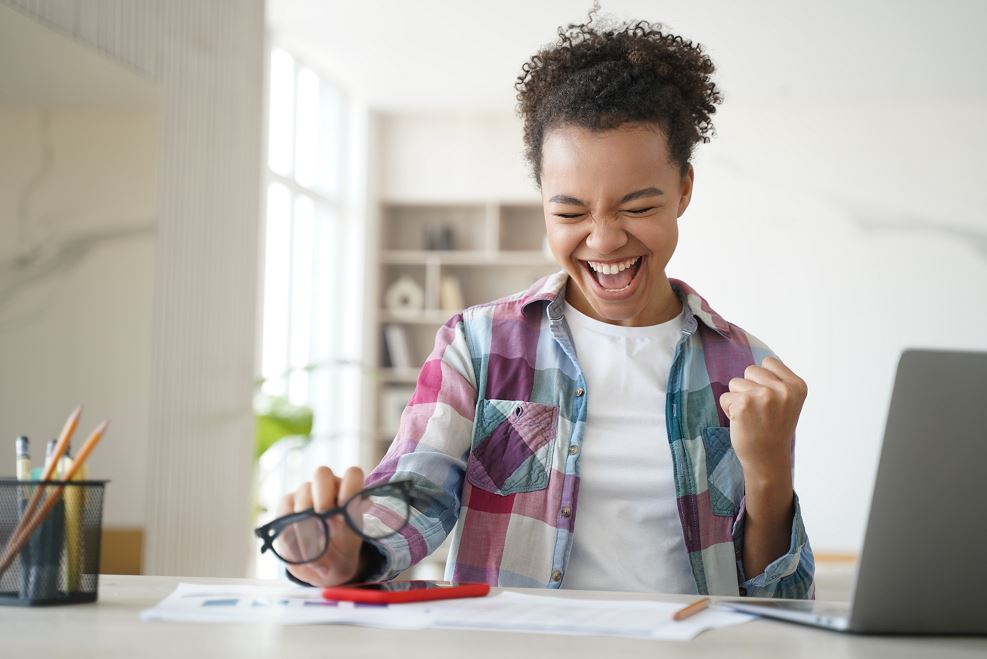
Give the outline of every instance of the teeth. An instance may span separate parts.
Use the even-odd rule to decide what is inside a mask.
[[[639,261],[641,257],[635,257],[623,262],[615,263],[601,263],[589,261],[588,264],[593,270],[603,274],[612,275],[631,267]]]

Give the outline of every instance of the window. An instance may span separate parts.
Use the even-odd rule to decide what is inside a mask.
[[[311,442],[287,441],[265,455],[259,464],[258,502],[263,512],[257,520],[258,524],[271,518],[281,496],[309,478],[316,464],[328,464],[340,470],[359,461],[362,371],[360,367],[364,238],[360,219],[365,211],[364,161],[359,157],[366,149],[365,108],[354,106],[335,84],[287,50],[275,47],[270,51],[268,156],[266,170],[267,201],[264,246],[263,310],[259,359],[262,393],[311,408],[314,419]],[[274,577],[280,571],[276,559],[256,556],[255,576]]]
[[[347,157],[346,102],[339,89],[284,49],[273,48],[270,55],[268,172],[261,358],[262,391],[314,409],[316,422],[315,436],[332,434],[333,402],[341,342],[340,311],[345,304],[341,283],[347,268],[345,183],[343,176]]]

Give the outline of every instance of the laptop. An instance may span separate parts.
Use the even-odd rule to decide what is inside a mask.
[[[987,353],[906,350],[899,360],[861,559],[851,604],[789,600],[721,601],[717,604],[746,613],[849,632],[911,634],[987,634]]]

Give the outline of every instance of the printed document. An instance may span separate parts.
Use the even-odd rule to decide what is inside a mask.
[[[181,583],[173,593],[154,607],[143,612],[140,619],[192,622],[233,622],[283,624],[346,624],[397,629],[457,629],[603,636],[688,641],[704,631],[743,623],[755,618],[751,615],[715,609],[707,609],[683,621],[673,622],[672,615],[682,607],[682,603],[573,598],[503,591],[483,597],[400,604],[358,604],[323,600],[319,589],[298,587],[189,584]]]

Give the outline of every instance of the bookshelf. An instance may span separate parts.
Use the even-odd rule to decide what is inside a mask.
[[[363,463],[374,466],[386,451],[395,434],[400,413],[412,393],[419,369],[431,350],[437,328],[465,307],[489,301],[526,289],[534,280],[560,269],[543,246],[545,234],[541,202],[534,200],[518,202],[449,203],[383,202],[378,212],[378,274],[374,292],[375,308],[368,316],[368,336],[378,337],[370,358],[376,372],[370,398],[369,413],[364,417],[374,431],[374,441],[361,449]],[[399,279],[410,283],[419,292],[391,298],[421,300],[421,304],[398,309],[388,306],[389,290]]]

